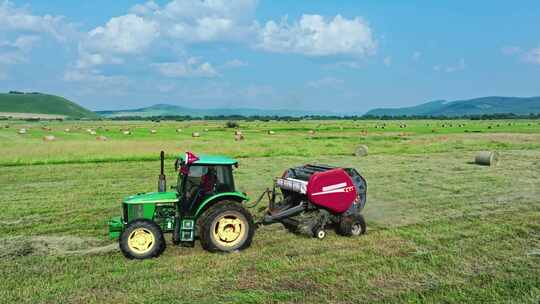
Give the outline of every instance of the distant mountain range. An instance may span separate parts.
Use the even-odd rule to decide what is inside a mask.
[[[93,112],[63,97],[35,92],[27,93],[13,91],[9,93],[0,93],[0,116],[22,117],[21,113],[32,116],[34,114],[57,115],[61,117],[95,119],[101,117],[107,118],[130,117],[137,116],[142,117],[165,116],[190,116],[194,117],[239,115],[246,116],[288,116],[297,117],[309,115],[335,115],[339,116],[354,115],[362,115],[358,113],[342,113],[318,111],[284,110],[268,110],[252,108],[221,108],[201,109],[165,104],[158,104],[148,107],[136,109],[112,111],[99,111]],[[501,114],[513,113],[519,115],[540,114],[540,97],[530,97],[526,98],[514,97],[484,97],[466,100],[452,101],[438,100],[410,107],[394,108],[379,108],[368,111],[365,115],[382,116],[444,116],[451,117],[468,115]]]
[[[417,115],[434,116],[444,116],[451,117],[469,115],[499,114],[506,113],[511,113],[519,115],[527,115],[531,113],[537,114],[540,113],[540,97],[529,97],[525,98],[517,97],[484,97],[467,100],[451,101],[441,100],[429,102],[415,106],[398,108],[379,108],[368,111],[365,115],[382,116],[413,116]]]
[[[285,110],[268,110],[252,108],[222,108],[200,109],[164,104],[157,104],[152,106],[143,108],[127,110],[107,111],[96,111],[97,114],[107,118],[137,116],[141,117],[164,116],[190,116],[194,117],[239,115],[246,116],[289,116],[296,117],[308,115],[337,115],[327,112]]]
[[[0,112],[2,116],[27,117],[40,116],[34,114],[42,114],[56,116],[66,118],[82,118],[95,119],[100,117],[93,112],[69,100],[59,96],[52,95],[35,92],[27,93],[15,91],[11,91],[10,93],[0,93]],[[9,113],[15,113],[12,115]]]

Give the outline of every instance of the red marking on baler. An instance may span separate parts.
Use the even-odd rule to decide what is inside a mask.
[[[307,194],[310,201],[314,204],[328,209],[331,211],[339,213],[346,211],[353,203],[357,196],[356,189],[349,175],[342,169],[339,168],[313,174],[310,178],[307,187]],[[335,188],[339,186],[341,188]]]

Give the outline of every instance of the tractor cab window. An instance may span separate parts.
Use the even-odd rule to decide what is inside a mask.
[[[186,180],[186,195],[188,199],[192,199],[196,197],[201,198],[210,195],[225,192],[234,191],[234,185],[231,166],[191,165]]]

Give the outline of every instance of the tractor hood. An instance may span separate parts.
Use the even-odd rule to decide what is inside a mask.
[[[141,193],[127,197],[122,201],[127,204],[155,203],[170,203],[178,201],[178,197],[177,192],[157,192]]]

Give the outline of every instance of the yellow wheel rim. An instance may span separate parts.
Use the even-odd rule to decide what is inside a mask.
[[[137,254],[144,254],[150,251],[153,247],[155,243],[155,239],[153,233],[149,230],[145,228],[137,228],[130,233],[128,240],[128,248]]]
[[[234,247],[244,240],[247,230],[247,224],[244,218],[240,217],[233,213],[227,213],[220,216],[214,223],[212,232],[214,240],[222,247]]]

